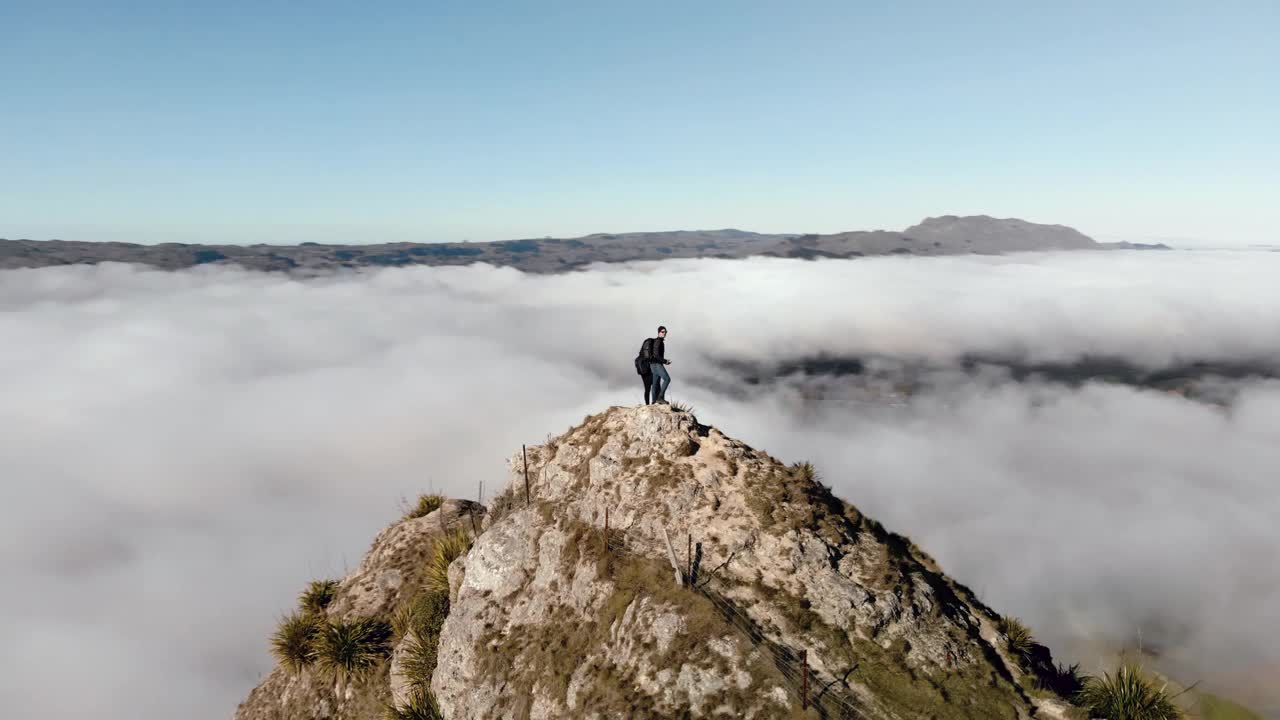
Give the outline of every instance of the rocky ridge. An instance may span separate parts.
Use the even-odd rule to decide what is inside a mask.
[[[997,631],[998,617],[917,547],[829,493],[808,465],[789,466],[669,407],[611,408],[541,446],[528,447],[528,502],[523,455],[511,459],[512,482],[484,514],[455,501],[451,521],[433,515],[388,527],[330,605],[329,615],[389,613],[414,590],[414,563],[450,524],[477,518],[472,549],[449,565],[449,609],[439,637],[430,688],[445,718],[597,718],[694,717],[1005,718],[1064,717],[1067,706],[1031,679],[1054,668],[1043,647],[1022,658],[1012,657]],[[387,703],[404,709],[412,693],[400,666],[405,640],[392,638],[391,660],[360,681],[335,680],[317,669],[274,670],[241,707],[236,720],[276,718],[374,718]]]

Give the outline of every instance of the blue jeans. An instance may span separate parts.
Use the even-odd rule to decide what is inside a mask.
[[[653,363],[650,365],[653,378],[651,398],[654,403],[665,399],[665,392],[671,381],[671,379],[664,365],[659,363]]]

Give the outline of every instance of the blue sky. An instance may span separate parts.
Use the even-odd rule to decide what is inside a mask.
[[[610,231],[735,227],[765,231],[812,232],[905,227],[928,215],[982,213],[1070,224],[1100,238],[1161,238],[1228,243],[1277,241],[1280,228],[1280,2],[967,3],[885,2],[510,3],[88,2],[0,1],[0,236],[151,242],[342,242],[484,240]]]

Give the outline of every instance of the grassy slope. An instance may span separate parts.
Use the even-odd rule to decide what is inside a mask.
[[[1198,712],[1201,720],[1265,720],[1261,716],[1229,700],[1205,692],[1196,692],[1198,703]]]

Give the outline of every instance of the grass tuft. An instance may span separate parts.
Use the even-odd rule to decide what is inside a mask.
[[[337,580],[317,580],[311,582],[306,589],[299,595],[299,603],[304,612],[317,614],[325,610],[335,597],[339,584]]]
[[[440,508],[443,504],[446,498],[440,494],[431,493],[419,495],[417,502],[406,510],[403,520],[409,520],[422,517]]]
[[[1174,702],[1172,697],[1165,692],[1167,686],[1158,688],[1143,673],[1141,667],[1127,663],[1120,666],[1114,675],[1104,674],[1101,678],[1091,677],[1085,679],[1083,688],[1075,697],[1076,703],[1089,711],[1091,718],[1100,718],[1106,720],[1175,720],[1186,717],[1184,712]]]
[[[793,469],[802,480],[818,484],[820,484],[821,477],[816,468],[811,462],[805,461],[792,464]]]
[[[427,591],[423,591],[416,595],[408,605],[396,614],[393,622],[396,634],[402,637],[416,634],[420,637],[437,633],[442,625],[449,612],[449,602],[447,594]]]
[[[1083,688],[1085,677],[1080,671],[1080,667],[1078,663],[1065,666],[1059,663],[1043,672],[1036,680],[1037,687],[1053,692],[1064,698],[1069,699],[1075,695]]]
[[[449,598],[443,598],[443,612],[427,621],[425,628],[415,629],[408,639],[407,651],[401,659],[401,672],[413,687],[423,689],[431,687],[431,677],[435,672],[435,667],[439,660],[440,640],[440,630],[444,625],[444,616],[448,614]],[[440,597],[438,593],[425,593],[432,597]]]
[[[449,612],[448,594],[426,591],[416,596],[399,620],[408,639],[407,651],[401,662],[401,670],[414,688],[428,689],[437,664],[440,632]]]
[[[997,629],[1004,637],[1007,650],[1012,655],[1021,663],[1029,662],[1032,658],[1036,641],[1030,631],[1021,620],[1013,616],[1003,616],[998,622]]]
[[[691,405],[681,402],[670,402],[670,408],[674,411],[693,415],[696,414],[694,409]]]
[[[321,626],[319,621],[312,614],[293,612],[283,619],[271,639],[271,652],[285,668],[295,673],[310,665],[316,658],[316,636]]]
[[[333,621],[325,624],[317,638],[317,661],[323,667],[337,674],[352,676],[362,675],[374,668],[389,652],[388,642],[392,635],[391,627],[383,620],[375,618],[360,618],[350,621]]]
[[[405,707],[397,708],[393,705],[388,705],[385,716],[386,720],[443,720],[443,715],[432,693],[428,690],[414,691]]]
[[[448,568],[455,558],[466,553],[470,548],[473,541],[464,530],[455,530],[454,532],[444,535],[435,542],[428,560],[425,584],[428,590],[448,596],[449,591]]]

